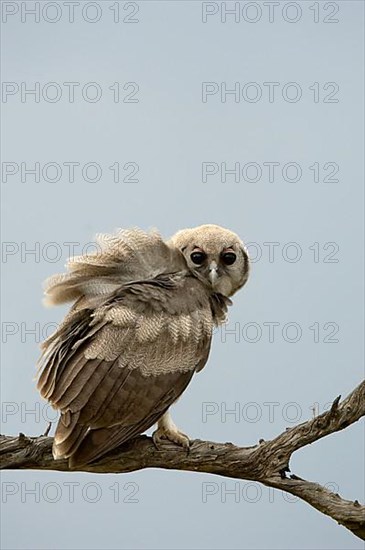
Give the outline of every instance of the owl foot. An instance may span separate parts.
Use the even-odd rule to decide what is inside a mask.
[[[183,433],[176,429],[176,431],[169,431],[159,428],[152,434],[152,438],[155,445],[158,450],[162,447],[160,447],[163,442],[167,440],[172,442],[188,450],[190,445],[190,441],[187,435]]]
[[[190,442],[189,437],[178,429],[172,420],[170,415],[167,411],[161,418],[158,422],[158,427],[156,431],[152,434],[152,438],[155,445],[158,450],[160,450],[160,446],[163,445],[163,441],[167,440],[172,442],[182,447],[187,450],[189,450]]]

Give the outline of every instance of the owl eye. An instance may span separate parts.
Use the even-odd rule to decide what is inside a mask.
[[[227,265],[232,265],[236,260],[236,254],[232,252],[225,252],[227,253],[223,253],[221,257],[224,264]]]
[[[202,252],[193,252],[190,257],[193,263],[197,265],[201,265],[205,260],[206,258],[206,254]]]

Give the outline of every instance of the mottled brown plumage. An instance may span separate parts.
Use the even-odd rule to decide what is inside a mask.
[[[46,302],[52,304],[74,301],[72,308],[56,332],[43,343],[38,386],[40,394],[62,413],[55,434],[53,452],[55,458],[69,458],[70,467],[94,461],[124,442],[143,432],[157,422],[156,443],[165,437],[183,445],[188,444],[187,436],[179,432],[168,415],[168,409],[183,392],[194,374],[203,368],[208,357],[213,327],[224,321],[230,296],[246,282],[248,274],[248,257],[243,245],[235,234],[217,226],[210,225],[177,233],[171,240],[165,243],[156,232],[146,233],[138,229],[118,232],[115,236],[99,236],[100,250],[96,253],[72,259],[68,265],[68,273],[51,277],[46,284]]]

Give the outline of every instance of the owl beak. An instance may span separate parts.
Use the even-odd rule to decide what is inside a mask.
[[[218,278],[217,265],[218,264],[214,261],[212,261],[209,265],[209,274],[208,276],[211,283],[214,286]]]

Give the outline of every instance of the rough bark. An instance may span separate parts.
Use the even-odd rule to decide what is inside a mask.
[[[302,479],[295,475],[290,475],[289,463],[291,456],[295,451],[328,435],[341,430],[355,422],[365,415],[365,380],[340,403],[340,397],[335,399],[330,410],[308,421],[287,430],[271,441],[260,440],[259,444],[249,447],[238,447],[230,443],[218,443],[206,441],[194,440],[188,453],[180,448],[168,443],[157,450],[150,437],[140,436],[117,449],[95,463],[80,467],[79,471],[98,473],[118,473],[129,472],[147,468],[159,468],[202,472],[216,474],[227,477],[256,481],[270,487],[280,489],[298,497],[344,526],[361,539],[365,540],[365,507],[357,501],[346,500],[318,484]],[[0,436],[0,469],[25,469],[70,471],[67,460],[54,460],[52,454],[52,438],[47,436],[31,437],[21,434],[17,437]]]

